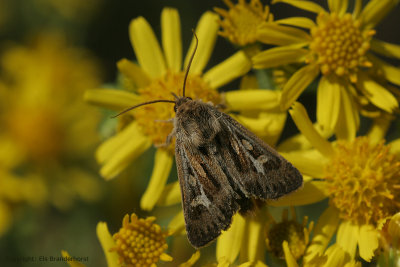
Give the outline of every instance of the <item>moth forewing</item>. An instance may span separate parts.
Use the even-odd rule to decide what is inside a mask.
[[[252,199],[276,199],[297,189],[302,185],[302,177],[299,171],[273,149],[231,117],[212,106],[197,100],[186,98],[176,102],[176,115],[174,125],[174,130],[176,137],[176,160],[178,171],[178,178],[181,186],[182,202],[188,238],[194,247],[202,247],[220,235],[221,231],[226,229],[230,226],[233,214],[239,210],[244,211],[252,207]]]

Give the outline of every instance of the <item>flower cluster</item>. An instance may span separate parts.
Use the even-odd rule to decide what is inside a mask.
[[[61,35],[44,33],[37,36],[30,45],[14,45],[3,51],[1,59],[0,92],[0,121],[1,125],[0,134],[0,235],[4,234],[11,226],[19,209],[25,206],[40,208],[50,205],[64,211],[71,209],[77,199],[92,202],[100,199],[101,189],[95,173],[82,165],[90,161],[90,155],[99,139],[96,130],[96,126],[100,118],[100,113],[96,110],[92,109],[82,101],[82,94],[86,88],[101,85],[99,68],[87,51],[70,45]]]

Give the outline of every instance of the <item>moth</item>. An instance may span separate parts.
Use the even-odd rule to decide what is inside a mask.
[[[230,116],[220,111],[210,103],[205,103],[200,100],[195,100],[185,96],[185,86],[191,63],[195,54],[198,42],[196,34],[196,45],[188,65],[183,85],[183,93],[181,97],[174,95],[175,100],[156,100],[140,104],[129,108],[123,111],[116,116],[143,105],[161,102],[175,103],[174,108],[176,115],[173,119],[174,130],[167,138],[167,145],[174,135],[176,139],[175,154],[182,199],[182,204],[188,240],[196,248],[203,247],[218,237],[222,230],[227,230],[231,223],[233,215],[238,211],[243,213],[253,208],[253,199],[266,200],[279,198],[301,187],[303,180],[299,171],[289,162],[255,135]]]

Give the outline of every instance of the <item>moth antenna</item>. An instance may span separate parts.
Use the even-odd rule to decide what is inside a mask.
[[[183,85],[183,94],[182,92],[183,97],[185,97],[185,93],[186,83],[190,68],[194,57],[197,49],[198,43],[198,39],[196,34],[194,30],[192,29],[193,34],[196,40],[195,47],[188,64],[185,75]]]
[[[110,118],[115,118],[129,111],[141,106],[151,104],[160,102],[175,103],[175,101],[169,100],[161,100],[163,99],[159,100],[150,101],[135,105],[126,109],[122,111],[116,115],[115,115]]]

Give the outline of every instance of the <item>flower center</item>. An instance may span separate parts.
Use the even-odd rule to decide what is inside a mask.
[[[171,132],[173,128],[173,124],[167,121],[175,116],[173,105],[166,103],[158,103],[137,108],[134,114],[136,120],[143,130],[145,134],[151,138],[154,144],[159,145],[165,143],[167,137]],[[154,80],[148,87],[138,90],[143,102],[145,102],[157,99],[171,99],[171,92],[175,93],[176,95],[181,96],[185,72],[175,73],[169,72],[161,78]],[[194,99],[200,99],[205,102],[211,101],[216,104],[221,102],[219,93],[215,90],[211,89],[199,75],[191,74],[187,77],[185,95]],[[174,144],[170,144],[169,148],[174,149]]]
[[[225,4],[229,7],[228,11],[218,8],[213,9],[224,18],[219,22],[223,30],[219,35],[226,37],[233,43],[242,46],[253,43],[257,41],[257,27],[268,19],[272,20],[272,15],[270,15],[269,8],[268,6],[263,7],[262,3],[258,0],[252,0],[249,4],[244,1],[239,1],[239,3],[235,5],[229,0],[224,0]]]
[[[11,134],[14,139],[27,153],[33,160],[42,160],[53,159],[59,156],[63,148],[63,141],[64,137],[63,132],[63,128],[51,110],[38,107],[33,108],[22,108],[14,110],[6,120]]]
[[[284,253],[282,245],[283,241],[287,241],[289,245],[289,248],[292,254],[296,259],[300,258],[304,254],[308,241],[308,237],[305,236],[304,225],[300,224],[293,220],[285,220],[272,226],[268,233],[267,238],[267,242],[268,248],[276,257],[280,258],[284,258]]]
[[[123,263],[127,266],[151,266],[160,260],[164,251],[169,247],[166,242],[166,238],[170,234],[162,231],[159,225],[153,223],[156,217],[149,217],[145,219],[139,218],[134,214],[132,214],[130,223],[128,214],[124,218],[122,227],[119,232],[113,235],[113,238],[117,246],[110,250],[118,252],[120,264]]]
[[[311,29],[312,41],[310,48],[314,53],[316,57],[322,73],[325,75],[333,73],[339,76],[349,75],[353,83],[358,66],[362,66],[367,67],[371,65],[365,56],[370,47],[370,42],[372,35],[376,32],[372,31],[364,32],[360,31],[360,22],[353,19],[352,15],[348,13],[341,17],[334,13],[320,13],[317,18],[317,26]]]
[[[368,137],[359,137],[353,142],[338,141],[335,155],[325,169],[325,175],[332,204],[339,209],[341,218],[361,224],[370,224],[377,225],[381,219],[394,214],[400,206],[400,187],[399,183],[400,173],[400,162],[397,157],[389,152],[389,147],[384,145],[383,141],[375,145],[370,144]]]

